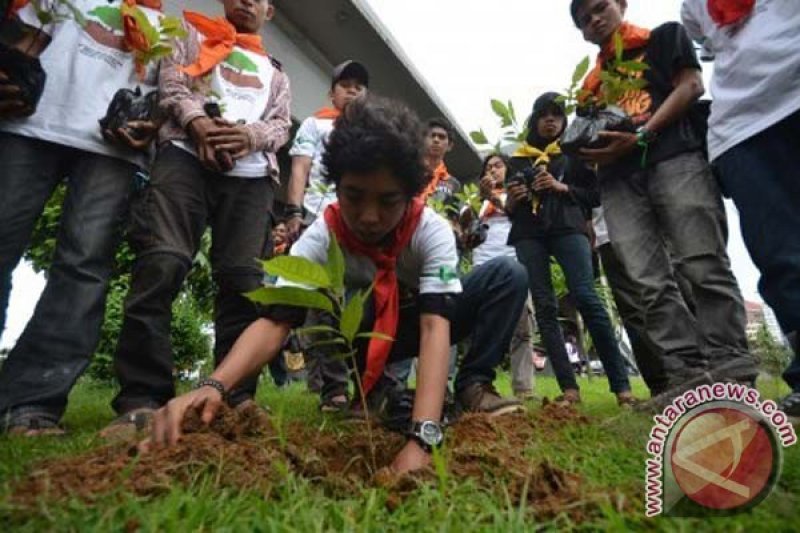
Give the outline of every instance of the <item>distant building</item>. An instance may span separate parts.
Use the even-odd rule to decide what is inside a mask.
[[[747,318],[746,333],[748,338],[754,338],[761,327],[765,324],[764,305],[760,303],[745,301],[745,306]]]
[[[779,325],[774,311],[768,306],[764,304],[764,321],[768,329],[774,338],[782,344],[788,347],[788,342]]]

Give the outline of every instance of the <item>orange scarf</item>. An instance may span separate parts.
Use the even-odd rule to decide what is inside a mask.
[[[606,62],[615,56],[614,40],[613,35],[606,44],[601,48],[601,52],[597,56],[596,63],[593,69],[584,80],[583,89],[588,91],[592,94],[598,96],[601,90],[602,82],[600,75]],[[649,41],[651,32],[647,29],[635,26],[627,22],[623,22],[618,31],[622,38],[623,42],[623,48],[625,51],[638,49],[646,46]]]
[[[212,19],[200,13],[185,10],[184,15],[185,19],[207,38],[201,44],[199,56],[195,62],[180,69],[184,73],[193,77],[203,76],[228,57],[236,46],[266,57],[267,53],[263,47],[261,36],[257,34],[240,34],[228,20],[222,17]]]
[[[29,4],[30,0],[13,0],[10,2],[5,15],[9,18],[13,16],[20,10]]]
[[[505,215],[505,211],[501,208],[498,208],[495,204],[491,199],[485,201],[485,207],[481,216],[481,220],[486,220],[491,217],[495,215]],[[492,188],[491,196],[497,199],[498,202],[501,202],[501,196],[505,191],[504,187]]]
[[[753,11],[755,4],[755,0],[708,0],[707,6],[710,17],[719,27],[729,26],[738,23],[746,17]]]
[[[340,110],[333,107],[323,107],[316,112],[314,116],[320,119],[330,119],[334,120],[338,118],[341,114]]]
[[[423,202],[427,201],[429,197],[435,193],[439,184],[443,181],[447,181],[450,177],[449,172],[444,162],[441,162],[435,170],[434,170],[432,178],[425,190],[419,196]]]
[[[140,79],[144,79],[145,75],[145,67],[143,55],[150,50],[150,44],[147,38],[140,28],[138,23],[132,11],[139,5],[160,11],[162,8],[161,0],[124,0],[121,10],[124,34],[124,43],[127,50],[135,52],[135,67],[137,74]]]
[[[342,217],[339,204],[335,202],[326,208],[324,215],[325,222],[336,237],[343,249],[351,253],[368,257],[377,267],[373,285],[373,293],[375,313],[374,331],[394,338],[397,332],[399,317],[399,286],[395,268],[398,256],[408,246],[422,216],[424,204],[420,199],[416,198],[409,203],[403,218],[395,229],[393,243],[386,249],[382,249],[362,243],[348,229]],[[366,396],[381,376],[390,353],[392,341],[373,338],[368,344],[365,373],[362,377],[362,385]]]

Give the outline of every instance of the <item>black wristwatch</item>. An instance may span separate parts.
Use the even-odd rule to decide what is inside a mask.
[[[198,382],[195,388],[198,389],[207,386],[211,387],[215,389],[221,394],[223,401],[228,401],[228,392],[220,381],[212,378],[204,378]]]
[[[443,434],[442,426],[437,422],[429,420],[412,421],[411,427],[406,436],[416,441],[422,449],[429,453],[435,448],[437,448],[442,444],[444,435]]]

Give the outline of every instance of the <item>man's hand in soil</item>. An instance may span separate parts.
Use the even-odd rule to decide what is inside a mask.
[[[209,140],[210,134],[220,129],[211,118],[205,117],[199,117],[191,121],[187,129],[195,144],[199,160],[207,168],[215,172],[222,172],[223,170],[217,160],[216,151]]]
[[[557,180],[548,172],[545,171],[539,174],[534,181],[534,190],[537,192],[543,192],[547,191],[559,193],[565,193],[569,191],[568,186]]]
[[[430,454],[424,451],[416,441],[409,440],[396,456],[391,466],[392,470],[398,474],[403,474],[421,469],[429,466],[431,462],[431,458]]]
[[[0,71],[0,120],[20,118],[30,115],[33,111],[21,98],[21,90],[17,85],[8,83],[9,77],[2,71]]]
[[[151,437],[139,443],[139,450],[144,453],[156,448],[175,445],[179,441],[181,434],[181,427],[187,411],[191,409],[201,412],[201,419],[204,424],[210,424],[223,404],[222,394],[212,387],[205,386],[172,399],[168,404],[155,412],[153,416]]]
[[[581,159],[600,166],[605,166],[613,163],[622,157],[626,156],[634,150],[637,144],[637,136],[633,133],[610,131],[601,131],[598,135],[600,138],[609,141],[608,145],[602,148],[593,149],[585,148],[580,150]]]
[[[156,136],[159,128],[158,124],[152,121],[128,121],[125,127],[117,129],[116,134],[109,130],[105,130],[104,135],[120,144],[136,150],[143,151],[147,149]],[[136,132],[136,137],[132,136],[132,132]]]
[[[208,141],[217,151],[228,152],[232,158],[236,160],[245,157],[251,153],[253,149],[250,136],[243,125],[229,122],[221,118],[215,118],[214,122],[217,128],[209,132],[208,137]]]

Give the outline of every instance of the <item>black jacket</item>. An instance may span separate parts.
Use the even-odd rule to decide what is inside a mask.
[[[561,155],[552,158],[547,170],[557,179],[570,187],[568,193],[545,192],[539,194],[540,202],[537,214],[533,215],[531,202],[518,203],[510,215],[512,226],[507,244],[512,245],[521,240],[578,233],[587,234],[587,221],[591,219],[591,209],[600,205],[600,197],[596,173],[580,161]],[[512,168],[531,162],[528,158],[512,158]],[[510,171],[509,178],[514,174]]]

